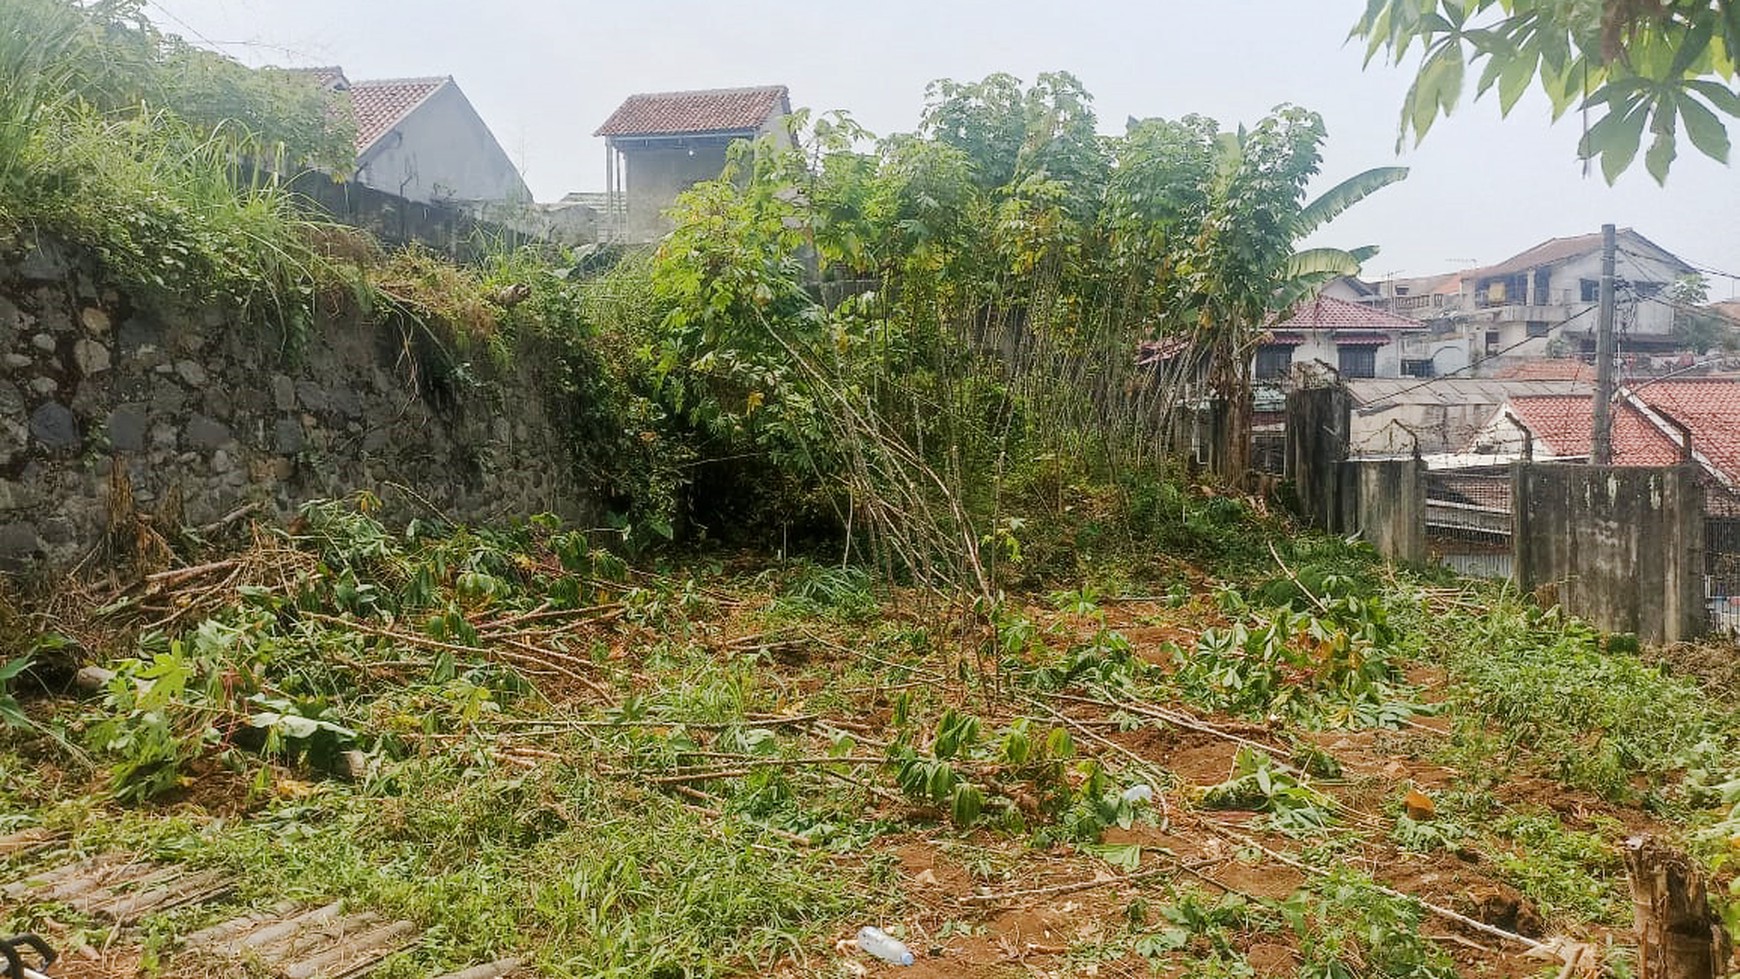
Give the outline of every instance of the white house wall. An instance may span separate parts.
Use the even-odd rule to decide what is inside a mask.
[[[356,179],[364,185],[422,203],[445,201],[530,201],[530,194],[518,170],[457,86],[445,85],[377,142],[365,156]]]
[[[1328,331],[1304,331],[1305,342],[1293,348],[1292,365],[1311,364],[1320,361],[1332,368],[1339,368],[1339,348]],[[1390,343],[1376,348],[1375,367],[1375,377],[1397,377],[1401,375],[1400,366],[1402,355],[1399,343],[1393,339]],[[1278,332],[1297,332],[1287,330],[1284,324],[1278,328]]]

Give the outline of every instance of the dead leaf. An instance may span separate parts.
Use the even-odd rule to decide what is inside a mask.
[[[1427,795],[1415,788],[1410,788],[1404,799],[1404,805],[1407,815],[1417,821],[1424,821],[1434,819],[1437,813],[1434,801]]]

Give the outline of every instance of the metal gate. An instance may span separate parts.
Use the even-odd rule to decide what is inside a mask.
[[[1487,467],[1478,469],[1437,470],[1427,473],[1426,537],[1430,558],[1465,576],[1497,579],[1510,578],[1513,570],[1512,474]]]
[[[1718,634],[1731,635],[1740,634],[1740,516],[1708,516],[1705,522],[1706,594],[1712,629]]]

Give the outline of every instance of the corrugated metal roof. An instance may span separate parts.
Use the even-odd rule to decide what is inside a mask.
[[[774,115],[789,113],[789,91],[784,85],[756,87],[641,94],[632,95],[595,131],[594,136],[644,136],[758,131]]]
[[[1431,405],[1500,404],[1512,397],[1579,394],[1587,396],[1593,391],[1593,383],[1567,380],[1509,380],[1486,378],[1442,377],[1428,380],[1410,378],[1357,379],[1346,382],[1356,404],[1371,407],[1395,405]]]

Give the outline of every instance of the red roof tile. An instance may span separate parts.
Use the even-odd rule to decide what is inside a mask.
[[[1693,451],[1704,457],[1731,482],[1740,483],[1740,380],[1730,378],[1659,381],[1639,384],[1633,394],[1652,408],[1665,413],[1691,430]]]
[[[1422,322],[1363,305],[1327,296],[1322,296],[1298,306],[1290,313],[1278,318],[1273,325],[1280,325],[1292,329],[1378,331],[1419,331],[1428,327]]]
[[[1592,454],[1593,432],[1593,398],[1581,395],[1561,396],[1523,396],[1510,399],[1509,409],[1555,457],[1586,457]],[[1621,466],[1662,466],[1678,464],[1681,456],[1680,447],[1657,424],[1627,401],[1615,403],[1613,415],[1613,440],[1614,464]]]
[[[762,87],[637,94],[630,96],[593,135],[598,136],[643,136],[697,133],[748,132],[758,130],[774,115],[789,112],[789,93],[785,86]]]
[[[364,152],[401,122],[411,112],[442,88],[452,82],[451,77],[419,78],[355,81],[349,86],[356,117],[356,144],[359,154]]]
[[[1571,359],[1526,360],[1502,369],[1494,375],[1496,379],[1511,380],[1555,381],[1562,380],[1595,382],[1595,370],[1594,365]]]

